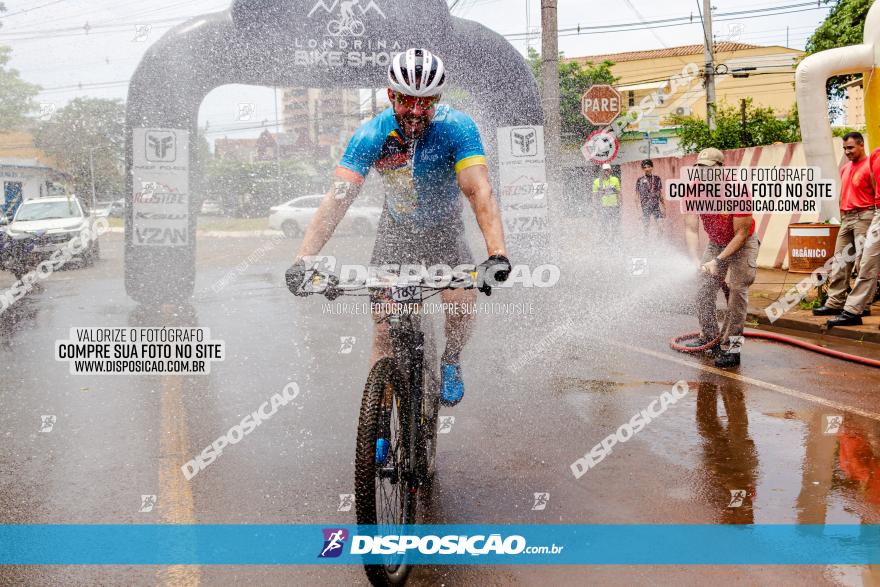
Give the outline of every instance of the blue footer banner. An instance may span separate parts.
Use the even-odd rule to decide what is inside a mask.
[[[0,565],[265,565],[340,564],[426,564],[679,565],[779,565],[880,564],[880,525],[417,525],[400,527],[340,525],[0,525]]]

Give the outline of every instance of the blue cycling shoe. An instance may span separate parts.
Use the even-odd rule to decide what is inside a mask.
[[[464,387],[462,378],[460,365],[456,363],[445,363],[441,365],[442,377],[442,385],[440,397],[440,401],[441,405],[448,407],[454,406],[462,400],[464,393]]]
[[[378,438],[376,444],[376,464],[384,464],[388,457],[389,449],[389,443],[388,439],[382,438]]]

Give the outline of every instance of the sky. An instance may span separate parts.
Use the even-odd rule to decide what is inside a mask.
[[[126,99],[128,81],[145,51],[173,26],[195,16],[228,8],[232,0],[190,0],[185,2],[161,0],[4,0],[7,10],[0,18],[0,44],[12,47],[11,66],[19,70],[23,78],[44,88],[36,101],[59,108],[77,96]],[[662,3],[645,0],[613,0],[614,10],[608,10],[609,0],[559,0],[559,28],[563,29],[632,23],[629,31],[585,30],[562,33],[559,48],[570,57],[702,43],[703,35],[698,12],[700,0],[667,0]],[[713,5],[715,41],[731,40],[760,45],[786,45],[800,49],[829,11],[826,7],[817,8],[817,3],[794,0],[775,0],[742,4],[731,0],[717,0]],[[200,125],[209,124],[209,138],[257,136],[254,121],[275,120],[274,90],[252,86],[223,86],[207,96],[200,109]],[[523,54],[528,44],[540,49],[540,0],[458,0],[452,14],[474,20],[500,33],[513,36],[510,41]],[[693,23],[677,26],[646,25],[641,23],[693,15]],[[239,104],[254,104],[255,110],[248,123],[240,120]],[[768,10],[785,14],[768,15],[751,11]],[[525,32],[531,31],[536,35],[527,41]],[[750,14],[729,14],[746,11]]]

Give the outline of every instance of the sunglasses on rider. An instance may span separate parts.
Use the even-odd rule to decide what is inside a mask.
[[[403,95],[405,94],[395,93],[395,100],[398,104],[410,109],[414,109],[417,105],[426,110],[435,107],[441,98],[439,96],[425,97],[418,97]]]

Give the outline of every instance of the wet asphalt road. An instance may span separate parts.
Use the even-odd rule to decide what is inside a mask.
[[[292,298],[283,287],[283,273],[295,244],[284,240],[251,264],[239,265],[269,239],[214,238],[200,240],[196,297],[187,307],[140,308],[125,295],[122,279],[122,240],[116,233],[102,241],[103,260],[93,267],[59,272],[3,316],[0,328],[0,435],[0,519],[8,523],[354,523],[354,512],[337,512],[341,494],[352,493],[353,452],[360,393],[368,371],[370,324],[367,316],[331,313],[323,300]],[[560,288],[496,292],[491,301],[531,304],[532,313],[482,316],[462,361],[468,393],[462,405],[442,413],[456,418],[438,446],[438,477],[432,503],[424,506],[423,523],[880,523],[880,375],[877,371],[773,343],[747,342],[740,370],[721,374],[706,361],[669,352],[668,338],[695,328],[695,320],[676,311],[662,285],[662,273],[637,282],[613,278],[618,287],[594,287],[627,262],[605,259],[599,268],[572,261],[578,254],[569,250]],[[410,578],[413,585],[626,585],[641,584],[880,585],[880,569],[860,567],[693,567],[667,566],[531,567],[419,567]],[[53,361],[53,344],[75,326],[150,326],[155,325],[201,326],[226,343],[227,359],[205,376],[71,376],[66,363]],[[9,567],[0,569],[1,585],[364,585],[361,567],[201,567]],[[578,480],[571,474],[570,464],[680,379],[688,382],[690,394]],[[298,398],[188,482],[178,468],[292,380],[303,390]],[[345,236],[332,241],[327,251],[347,263],[367,262],[368,240]],[[157,495],[155,511],[140,513],[141,495]],[[40,432],[41,414],[58,417],[51,433]],[[532,511],[536,492],[550,493],[545,510]],[[845,417],[837,433],[826,433],[827,416]],[[743,506],[730,508],[731,490],[746,490]],[[356,338],[350,353],[340,353],[341,337]],[[851,344],[861,353],[878,357],[878,351]],[[1,287],[13,281],[4,273]]]

